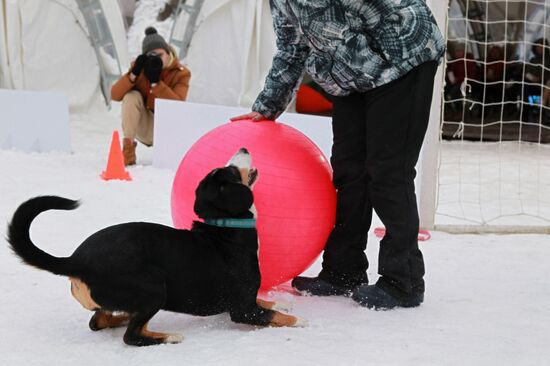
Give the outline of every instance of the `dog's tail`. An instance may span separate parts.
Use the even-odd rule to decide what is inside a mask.
[[[8,227],[7,239],[14,253],[21,258],[24,263],[56,274],[68,276],[72,275],[68,258],[58,258],[47,253],[35,246],[30,237],[30,227],[33,220],[41,213],[50,209],[67,210],[73,210],[79,206],[79,202],[56,196],[39,196],[26,201],[17,208]]]

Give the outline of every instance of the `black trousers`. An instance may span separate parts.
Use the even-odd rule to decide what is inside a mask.
[[[437,68],[437,62],[427,62],[413,69],[402,78],[368,92],[333,98],[333,143],[331,160],[334,186],[337,190],[336,224],[326,244],[323,256],[323,269],[319,276],[341,285],[352,286],[365,282],[368,263],[365,252],[368,234],[374,209],[386,228],[386,234],[380,243],[378,272],[381,276],[377,284],[395,295],[424,292],[424,260],[418,245],[419,220],[414,183],[416,172],[415,168],[428,124],[431,105],[434,79]]]

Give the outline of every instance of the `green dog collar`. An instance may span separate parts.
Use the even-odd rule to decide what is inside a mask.
[[[256,219],[244,219],[222,218],[219,219],[205,219],[204,222],[206,224],[219,227],[234,228],[256,228]]]

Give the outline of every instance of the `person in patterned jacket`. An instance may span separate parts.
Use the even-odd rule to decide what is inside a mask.
[[[419,306],[424,300],[424,260],[418,244],[419,219],[414,186],[415,168],[428,124],[435,72],[445,51],[444,40],[430,10],[423,0],[375,0],[365,1],[343,0],[269,0],[277,41],[277,50],[263,89],[252,106],[252,112],[232,119],[274,120],[286,109],[306,71],[325,91],[333,96],[333,141],[331,161],[334,185],[337,191],[336,222],[324,249],[322,269],[317,277],[296,277],[291,283],[296,290],[314,295],[349,295],[361,305],[376,309]],[[374,209],[386,227],[386,233],[380,244],[378,272],[380,276],[376,283],[369,285],[367,275],[368,262],[365,252],[368,232]]]

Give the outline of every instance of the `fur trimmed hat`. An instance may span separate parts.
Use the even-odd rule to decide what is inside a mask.
[[[170,48],[168,44],[165,40],[157,31],[154,27],[149,27],[145,29],[145,36],[142,43],[142,53],[145,54],[155,49],[161,48],[165,50],[169,53],[170,52]]]

